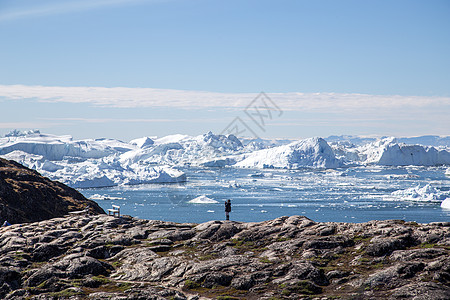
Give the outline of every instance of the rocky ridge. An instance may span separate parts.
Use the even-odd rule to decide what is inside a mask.
[[[62,217],[34,223],[15,225],[0,229],[0,298],[11,299],[261,299],[450,299],[450,223],[420,224],[395,220],[360,223],[318,223],[302,216],[283,217],[259,223],[244,223],[229,221],[213,221],[201,224],[183,224],[126,217],[116,218],[105,215],[83,215]]]
[[[19,223],[39,221],[66,215],[70,211],[74,211],[87,209],[92,213],[97,214],[104,213],[103,209],[95,202],[86,198],[79,192],[59,182],[51,180],[42,176],[37,172],[23,166],[16,162],[7,160],[0,158],[0,220],[2,223],[6,220],[10,223]]]

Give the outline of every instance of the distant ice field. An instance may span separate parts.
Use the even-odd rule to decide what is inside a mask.
[[[264,221],[282,216],[303,215],[315,221],[326,222],[363,222],[375,220],[397,219],[422,223],[450,221],[450,210],[440,207],[443,200],[450,197],[450,177],[445,175],[447,167],[393,166],[359,166],[350,168],[320,170],[308,169],[292,170],[270,169],[210,168],[192,167],[179,169],[187,174],[187,182],[168,184],[148,184],[85,189],[80,190],[85,196],[94,200],[106,211],[112,204],[120,205],[122,213],[140,218],[179,222],[191,222],[198,223],[214,220],[225,220],[224,201],[231,198],[232,205],[231,220],[249,222]]]

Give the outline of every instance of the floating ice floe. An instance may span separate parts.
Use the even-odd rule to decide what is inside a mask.
[[[434,201],[438,202],[444,200],[450,196],[448,192],[442,192],[433,187],[429,184],[428,184],[421,188],[419,185],[417,187],[411,188],[404,190],[394,191],[391,195],[400,200],[419,201],[427,201],[434,202]]]
[[[230,181],[228,184],[228,187],[231,188],[241,188],[241,186],[238,182],[234,181]]]
[[[445,209],[450,209],[450,198],[446,198],[441,204],[441,207]]]
[[[384,176],[388,179],[416,179],[420,178],[420,176],[415,174],[389,174]]]
[[[207,195],[203,195],[189,201],[188,202],[188,203],[197,204],[214,204],[219,203],[219,202],[206,196]]]
[[[94,200],[123,200],[126,198],[121,197],[117,197],[106,195],[95,194],[91,196],[90,195],[89,199]]]

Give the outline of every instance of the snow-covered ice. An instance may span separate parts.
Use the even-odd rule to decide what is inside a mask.
[[[349,143],[341,142],[330,144],[338,157],[354,163],[373,164],[392,166],[404,166],[408,165],[425,166],[450,165],[450,150],[447,148],[437,148],[429,146],[417,145],[409,145],[402,143],[398,143],[396,138],[391,137],[381,139],[358,146]]]
[[[418,186],[414,187],[403,190],[394,191],[391,195],[400,200],[419,201],[441,201],[445,199],[450,196],[448,192],[442,192],[437,189],[429,184],[422,187]]]
[[[446,198],[441,204],[441,207],[445,209],[450,209],[450,198]]]
[[[256,151],[244,156],[245,158],[234,165],[238,167],[255,168],[282,168],[293,169],[305,167],[318,168],[335,168],[343,166],[343,162],[336,158],[333,151],[324,139],[320,138],[311,138],[303,140],[297,141],[290,144],[262,150]]]
[[[211,132],[196,136],[178,134],[162,137],[148,136],[125,142],[113,139],[95,139],[75,140],[69,135],[60,136],[41,133],[37,130],[22,132],[16,130],[0,139],[0,156],[20,163],[39,172],[48,177],[78,188],[101,187],[150,183],[168,183],[183,182],[189,179],[178,168],[196,166],[206,168],[253,168],[257,169],[270,168],[285,169],[314,168],[321,169],[373,165],[401,166],[408,165],[423,166],[450,165],[450,149],[445,146],[434,147],[419,145],[406,145],[393,138],[345,138],[337,137],[328,143],[323,139],[318,137],[295,141],[285,140],[239,139],[233,135],[216,135]],[[392,180],[401,179],[408,175],[389,174],[385,177]],[[446,141],[446,137],[440,137],[439,141]],[[450,174],[450,167],[445,174]]]
[[[219,202],[206,196],[207,195],[203,195],[188,201],[188,203],[197,204],[214,204],[219,203]]]
[[[126,198],[121,197],[117,197],[106,195],[96,194],[89,196],[89,199],[98,201],[99,200],[123,200]]]
[[[137,159],[131,161],[121,156],[141,151],[153,145],[152,140],[148,138],[138,139],[128,143],[112,139],[102,139],[74,141],[71,136],[58,136],[33,132],[26,134],[15,132],[15,134],[4,138],[0,138],[0,155],[5,158],[14,160],[28,167],[36,170],[53,180],[57,180],[76,188],[83,188],[106,187],[127,184],[160,183],[186,182],[186,175],[180,171],[163,163],[158,165],[152,165]]]

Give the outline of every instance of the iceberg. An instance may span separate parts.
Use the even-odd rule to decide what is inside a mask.
[[[200,164],[201,166],[208,167],[222,167],[231,166],[235,164],[236,164],[236,159],[231,157],[227,157],[225,158],[219,158],[208,161],[206,161]]]
[[[107,195],[95,194],[91,196],[90,195],[89,199],[98,201],[99,200],[125,200],[125,198],[121,197],[116,197]]]
[[[147,137],[143,137],[141,138],[135,139],[130,141],[130,144],[133,145],[137,146],[139,148],[146,148],[151,146],[155,143],[154,142],[151,138]]]
[[[165,166],[144,166],[137,164],[131,166],[130,171],[126,171],[123,173],[122,184],[134,185],[138,184],[161,183],[177,183],[186,182],[186,174],[183,172],[176,169]]]
[[[151,148],[154,154],[156,151],[159,155],[163,152],[178,147],[167,145],[160,145],[153,148],[153,140],[147,137],[127,143],[112,139],[95,139],[75,141],[71,136],[58,136],[46,134],[42,134],[38,131],[24,133],[17,131],[4,138],[0,138],[0,155],[5,158],[14,160],[28,167],[36,170],[53,180],[57,180],[75,188],[91,188],[130,184],[155,183],[173,183],[186,181],[186,174],[167,165],[151,165],[152,161],[143,161],[146,149]]]
[[[40,155],[48,160],[62,160],[68,157],[75,157],[87,159],[90,158],[102,158],[120,152],[125,152],[134,148],[130,145],[117,140],[103,139],[94,140],[90,139],[86,140],[74,141],[71,136],[58,136],[38,133],[24,136],[5,137],[0,139],[0,155],[4,155],[17,150],[31,154]]]
[[[406,145],[391,137],[376,140],[372,138],[357,139],[356,137],[335,137],[329,145],[324,139],[316,137],[293,142],[289,140],[239,139],[233,135],[216,135],[211,132],[196,136],[178,134],[161,137],[144,136],[125,143],[119,140],[102,138],[96,139],[75,140],[69,135],[58,135],[44,134],[37,130],[23,132],[15,130],[0,139],[0,156],[20,163],[39,172],[45,176],[77,188],[99,187],[116,185],[158,183],[174,183],[187,181],[186,174],[176,168],[195,166],[217,168],[233,167],[262,169],[267,168],[295,169],[302,168],[334,168],[367,164],[397,166],[412,165],[423,166],[450,165],[450,149],[440,146],[440,148],[418,145]],[[404,177],[392,175],[391,179],[400,179]],[[449,175],[450,169],[446,169],[445,174]],[[360,143],[356,146],[352,141]]]
[[[204,166],[222,166],[229,165],[234,163],[233,158],[226,159],[224,156],[229,155],[234,155],[243,149],[242,143],[234,135],[215,135],[211,132],[194,137],[178,134],[155,139],[153,145],[133,150],[122,154],[120,158],[122,164],[128,164],[138,163],[149,164],[163,164],[180,166],[185,165],[200,165],[207,164]],[[141,145],[135,140],[133,140],[136,145]]]
[[[85,174],[75,179],[66,183],[73,188],[90,188],[107,187],[114,186],[116,185],[113,180],[109,179],[106,175],[104,175],[100,177],[94,176],[90,176],[89,174]]]
[[[236,167],[253,168],[280,168],[293,169],[306,167],[311,168],[335,168],[342,167],[343,165],[342,161],[336,158],[333,151],[324,139],[320,138],[311,138],[298,141],[285,145],[256,151],[249,154],[244,154],[245,159],[235,164]]]
[[[398,199],[402,200],[417,201],[421,201],[432,202],[445,200],[449,196],[449,192],[442,192],[438,190],[429,184],[428,184],[421,188],[420,185],[412,188],[409,188],[405,190],[401,190],[392,192],[392,196]]]
[[[450,165],[450,150],[446,148],[436,148],[431,146],[415,145],[409,145],[402,143],[398,143],[397,139],[392,137],[377,140],[360,146],[356,146],[348,142],[334,142],[330,144],[338,157],[349,162],[364,164],[373,164],[391,166],[404,166],[408,165],[425,166]]]
[[[398,166],[410,165],[427,166],[446,165],[450,164],[450,153],[445,150],[439,150],[433,147],[429,147],[417,145],[393,144],[387,144],[377,163],[381,165]]]
[[[445,209],[450,209],[450,198],[446,198],[441,204],[441,207]]]
[[[197,204],[214,204],[219,203],[219,202],[213,199],[209,198],[205,195],[203,195],[188,201],[188,203]]]

